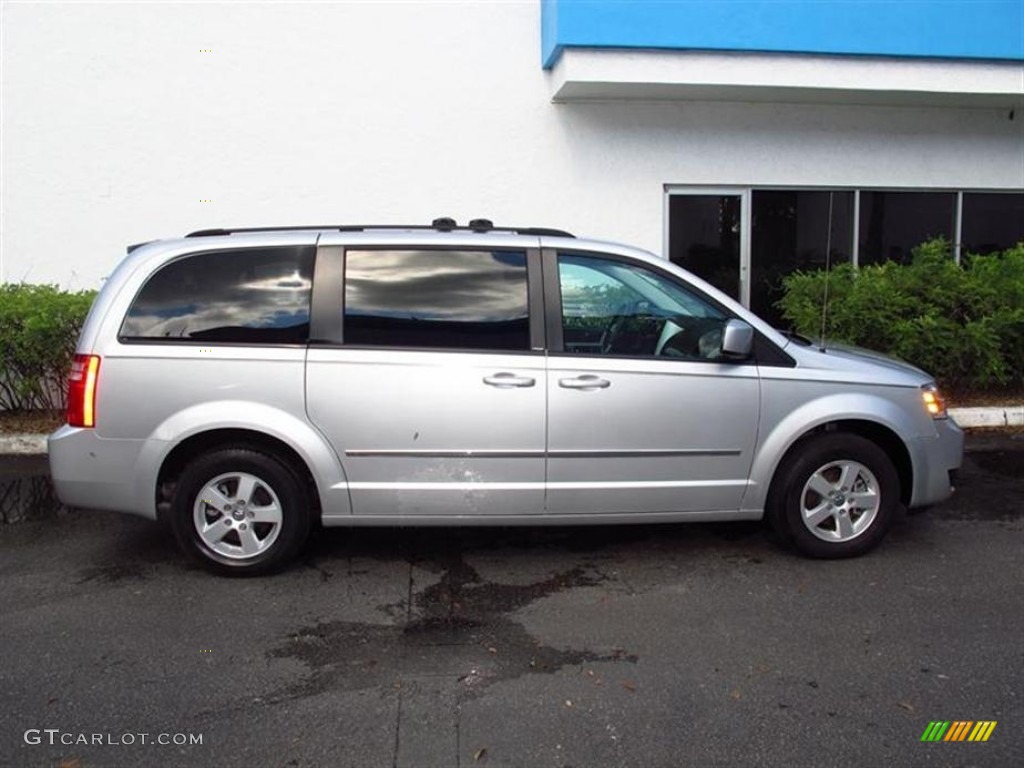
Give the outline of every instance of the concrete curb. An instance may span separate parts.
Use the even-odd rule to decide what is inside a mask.
[[[1024,404],[990,407],[962,408],[950,408],[949,413],[960,426],[969,428],[974,427],[1024,426]]]
[[[16,434],[0,435],[0,455],[30,455],[47,453],[47,434]]]
[[[1005,406],[968,408],[949,408],[950,415],[962,428],[1024,426],[1024,404]],[[41,455],[47,453],[46,434],[9,434],[0,436],[0,455]]]

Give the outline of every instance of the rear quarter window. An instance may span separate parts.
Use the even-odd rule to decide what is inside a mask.
[[[122,341],[139,341],[267,344],[304,343],[308,340],[310,303],[315,247],[303,246],[212,251],[186,256],[162,266],[146,282],[134,300],[123,322],[119,336]]]

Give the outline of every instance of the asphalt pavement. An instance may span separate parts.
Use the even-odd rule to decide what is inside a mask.
[[[634,766],[1020,766],[1024,748],[1024,439],[972,437],[957,495],[946,504],[904,518],[877,552],[856,560],[818,563],[780,550],[759,524],[700,524],[603,528],[319,530],[300,563],[277,577],[219,579],[189,564],[159,525],[119,514],[62,509],[51,494],[42,457],[0,458],[0,766],[353,766],[495,766],[603,768]],[[921,742],[930,721],[996,721],[986,742]]]

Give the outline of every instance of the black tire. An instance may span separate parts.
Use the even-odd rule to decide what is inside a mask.
[[[900,501],[900,481],[893,463],[886,453],[873,442],[854,434],[837,432],[819,434],[800,442],[789,452],[776,472],[769,494],[766,513],[769,523],[784,542],[808,557],[829,559],[859,556],[875,548],[887,534],[899,509]],[[833,485],[831,493],[822,493]]]
[[[178,480],[171,503],[170,524],[178,543],[187,554],[208,569],[221,575],[262,575],[278,570],[294,559],[304,545],[310,530],[310,500],[304,484],[290,467],[273,456],[252,448],[235,446],[217,449],[199,457],[187,466]]]

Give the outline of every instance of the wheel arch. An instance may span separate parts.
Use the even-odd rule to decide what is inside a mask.
[[[900,501],[904,506],[909,505],[913,490],[913,467],[910,453],[905,443],[893,429],[877,422],[865,419],[839,419],[818,425],[802,434],[793,442],[776,463],[772,471],[765,500],[769,499],[774,491],[780,473],[779,469],[810,440],[818,435],[826,433],[842,433],[858,435],[879,447],[891,460],[898,476],[900,485]]]
[[[144,445],[137,465],[140,469],[135,478],[135,498],[140,509],[153,510],[149,517],[161,517],[166,495],[164,485],[180,472],[187,458],[193,458],[216,446],[243,443],[278,454],[304,478],[311,478],[313,483],[310,494],[323,514],[343,516],[351,513],[345,472],[334,451],[316,428],[292,412],[253,402],[225,400],[202,403],[177,412],[158,425]]]
[[[913,415],[900,403],[874,393],[844,393],[822,397],[806,402],[777,421],[769,414],[762,414],[762,426],[773,425],[759,439],[751,467],[748,491],[743,503],[743,510],[764,510],[773,482],[785,460],[807,439],[823,432],[844,431],[859,435],[879,446],[890,458],[896,468],[900,483],[900,502],[909,505],[913,494],[915,475],[915,456],[907,438],[920,433],[920,425],[915,423]]]
[[[163,515],[167,510],[175,484],[188,463],[196,457],[220,448],[233,447],[247,447],[268,453],[284,463],[292,470],[305,486],[313,507],[314,519],[322,512],[322,502],[315,478],[308,464],[294,448],[282,439],[253,429],[233,427],[211,429],[193,434],[181,441],[165,456],[158,472],[156,486],[156,502],[159,515]]]

